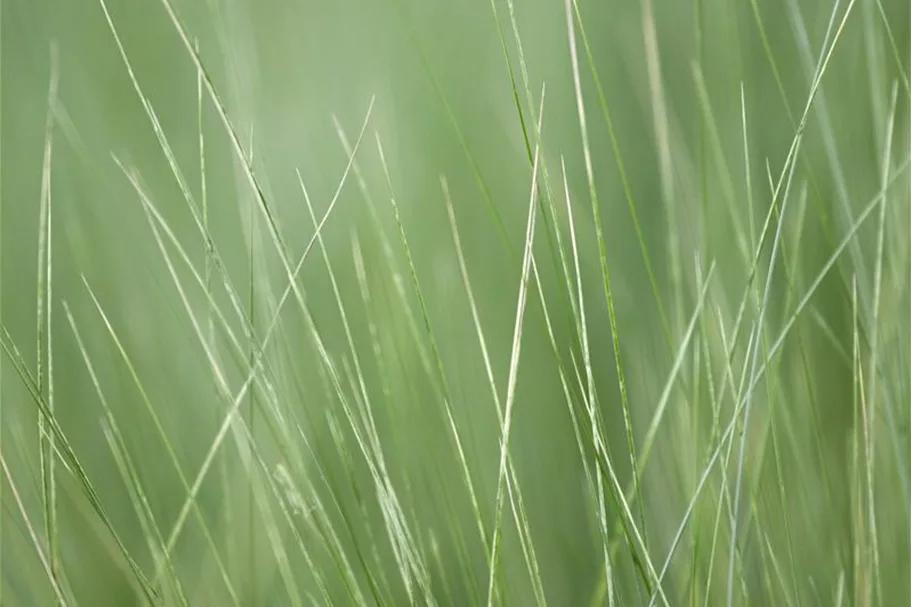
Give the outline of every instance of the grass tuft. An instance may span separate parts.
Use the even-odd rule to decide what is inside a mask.
[[[911,602],[911,381],[911,243],[911,83],[908,2],[833,0],[824,6],[664,2],[462,3],[359,0],[344,6],[163,0],[143,7],[99,0],[95,12],[36,2],[3,8],[3,74],[0,216],[0,604],[281,605],[789,605],[891,605]]]

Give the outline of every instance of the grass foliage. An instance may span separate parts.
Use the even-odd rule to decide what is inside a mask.
[[[420,2],[393,0],[328,3],[151,0],[60,2],[2,2],[2,360],[0,382],[0,605],[899,605],[911,602],[911,40],[909,4],[896,0],[700,0]]]

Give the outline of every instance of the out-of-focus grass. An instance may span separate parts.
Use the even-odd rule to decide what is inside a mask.
[[[564,2],[361,0],[322,2],[4,0],[0,7],[2,362],[0,384],[0,604],[450,604],[790,604],[903,604],[911,600],[911,328],[909,8],[897,0]]]

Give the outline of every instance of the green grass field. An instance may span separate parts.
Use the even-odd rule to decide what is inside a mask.
[[[911,14],[907,0],[81,0],[0,0],[0,361],[0,606],[231,605],[566,605],[908,605],[911,601]]]

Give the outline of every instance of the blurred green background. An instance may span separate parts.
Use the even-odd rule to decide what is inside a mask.
[[[569,237],[560,166],[564,160],[579,248],[593,369],[604,429],[624,487],[631,473],[576,107],[564,2],[519,0],[513,6],[534,106],[526,99],[507,2],[400,0],[174,0],[174,7],[191,35],[264,190],[293,261],[315,233],[295,171],[299,170],[319,216],[327,209],[349,161],[332,119],[354,140],[375,97],[357,160],[365,191],[351,174],[322,233],[363,368],[360,372],[402,507],[428,558],[437,602],[460,606],[486,600],[488,567],[440,395],[447,388],[488,531],[493,523],[499,454],[497,420],[450,232],[439,178],[448,183],[501,399],[505,400],[532,172],[494,14],[497,10],[529,130],[545,85],[541,157],[551,179],[563,245]],[[635,441],[640,449],[682,343],[683,361],[641,483],[650,553],[659,568],[723,424],[733,413],[734,398],[712,404],[726,372],[724,351],[750,274],[736,239],[743,233],[752,252],[772,198],[768,170],[777,180],[802,115],[834,5],[827,0],[579,1],[578,5],[622,160],[622,175],[580,39],[582,86]],[[51,223],[52,275],[50,300],[55,416],[127,550],[151,578],[155,561],[103,431],[104,411],[66,315],[68,305],[146,493],[153,518],[167,537],[188,494],[144,403],[147,397],[185,478],[195,479],[228,408],[135,192],[114,158],[133,170],[200,272],[207,251],[116,46],[100,3],[87,0],[2,0],[2,231],[2,323],[33,374],[38,364],[39,215],[52,49],[59,55],[59,89],[52,105]],[[857,278],[860,353],[869,361],[871,329],[879,325],[879,423],[874,449],[880,605],[908,602],[909,540],[909,180],[903,172],[889,190],[881,310],[873,309],[877,231],[874,212],[802,310],[755,397],[743,501],[737,600],[745,604],[832,604],[842,583],[849,604],[864,604],[867,561],[859,534],[852,438],[856,437],[851,284]],[[351,560],[361,545],[387,604],[407,604],[371,476],[293,294],[282,311],[251,406],[241,410],[261,461],[250,471],[234,438],[226,439],[199,493],[198,505],[241,605],[351,603],[320,536],[302,533],[316,554],[308,564],[268,484],[287,466],[302,492],[337,497],[329,515]],[[781,234],[787,256],[776,269],[762,325],[770,346],[864,207],[881,189],[884,162],[899,169],[909,151],[909,4],[900,0],[837,3],[835,26],[851,5],[805,131]],[[565,369],[574,402],[584,412],[581,351],[550,222],[539,217],[535,253],[557,351],[551,345],[536,286],[530,286],[510,443],[548,604],[577,606],[603,600],[603,544],[559,375]],[[204,178],[200,167],[197,70],[163,4],[155,0],[105,0],[127,55],[198,204],[205,183],[210,233],[260,342],[288,279],[212,98],[203,93]],[[143,604],[128,568],[71,475],[58,463],[59,553],[72,598],[82,604]],[[709,550],[722,476],[716,469],[664,583],[671,604],[725,604],[729,539],[726,509],[716,555]],[[44,538],[36,405],[7,356],[2,362],[2,453],[36,534]],[[54,596],[9,483],[3,479],[2,605],[52,605]],[[175,567],[190,604],[231,604],[198,519],[191,515],[174,551]],[[329,274],[316,248],[299,275],[312,318],[341,376],[352,360]],[[446,381],[440,381],[397,230],[374,134],[381,139]],[[523,606],[535,601],[508,505],[503,548],[504,602]],[[622,541],[615,565],[619,605],[648,602],[633,560]],[[217,326],[214,348],[232,391],[240,390],[250,367]],[[207,297],[168,244],[194,314],[206,319]],[[653,289],[624,190],[626,176],[658,288]],[[712,263],[715,270],[694,338],[684,336]],[[243,341],[243,329],[217,276],[213,297]],[[143,396],[85,285],[89,285],[140,378]],[[735,383],[750,353],[743,333],[733,356]],[[275,546],[283,544],[299,595],[290,590]],[[894,88],[896,101],[891,156],[884,156]],[[755,284],[764,286],[771,253],[765,245]],[[362,257],[370,298],[366,305],[356,271]],[[749,189],[744,166],[743,107],[749,146]],[[502,217],[505,237],[485,202],[485,190]],[[760,315],[750,299],[744,333]],[[322,569],[328,589],[319,597],[315,572]],[[365,594],[369,575],[355,567]],[[253,490],[272,510],[250,501]]]

